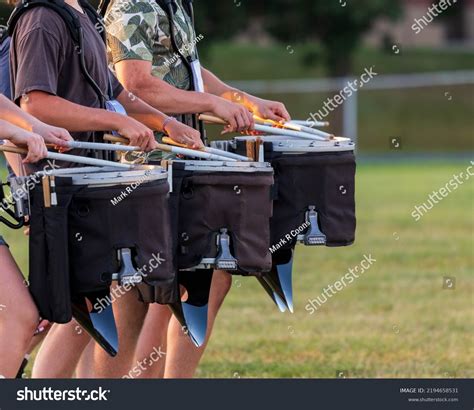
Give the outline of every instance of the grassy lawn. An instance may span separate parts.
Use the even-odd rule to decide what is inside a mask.
[[[439,87],[401,90],[363,91],[358,92],[359,105],[358,120],[359,149],[365,153],[385,153],[390,151],[390,139],[394,137],[402,138],[402,152],[431,153],[464,152],[474,152],[474,85],[463,86]],[[264,97],[285,102],[293,117],[306,120],[312,112],[316,112],[322,108],[324,101],[336,93],[330,94],[313,93],[315,94],[298,94],[268,95]],[[329,129],[334,132],[338,129],[337,124],[340,114],[335,111],[329,119],[332,123]],[[446,91],[450,93],[451,101],[445,95]]]
[[[438,163],[427,162],[421,165],[409,164],[364,164],[359,166],[357,194],[358,218],[357,242],[353,247],[335,249],[297,247],[294,286],[296,310],[294,315],[279,313],[254,278],[235,277],[233,288],[218,319],[213,337],[198,373],[198,377],[318,377],[334,378],[339,370],[356,377],[474,377],[472,366],[474,358],[473,340],[474,242],[474,188],[472,179],[452,193],[417,223],[411,216],[413,207],[426,201],[428,194],[444,185],[456,174],[466,170],[468,162]],[[330,299],[312,316],[305,309],[306,302],[320,295],[325,286],[332,284],[363,259],[365,253],[378,261],[355,282]],[[27,271],[26,240],[20,232],[13,232],[0,225],[0,231],[12,245],[13,251],[23,270]],[[443,276],[456,276],[456,290],[442,290]]]
[[[209,52],[204,44],[201,48],[202,59],[204,65],[226,80],[287,79],[327,77],[329,74],[323,65],[320,57],[316,55],[315,59],[307,64],[304,63],[304,57],[307,52],[313,52],[318,50],[314,44],[298,45],[292,45],[287,50],[287,45],[278,45],[267,47],[257,47],[253,45],[239,45],[227,43],[213,45]],[[466,51],[452,51],[425,49],[411,49],[403,50],[398,54],[373,49],[363,48],[356,53],[352,70],[354,75],[359,75],[364,72],[365,68],[374,65],[380,73],[387,74],[459,70],[471,70],[474,65],[474,53]]]

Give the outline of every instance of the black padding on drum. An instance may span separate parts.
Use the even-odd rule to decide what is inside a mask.
[[[222,228],[226,228],[231,238],[231,252],[238,262],[238,275],[258,275],[271,269],[271,255],[269,251],[270,239],[270,227],[269,222],[272,212],[271,188],[274,182],[273,175],[267,172],[244,173],[222,172],[193,172],[184,170],[184,164],[174,163],[173,168],[173,190],[170,203],[172,216],[177,234],[176,250],[177,258],[177,268],[188,269],[196,266],[205,258],[217,257],[216,238]]]
[[[278,187],[277,199],[274,204],[274,214],[271,221],[272,233],[272,243],[276,243],[287,234],[301,226],[305,221],[305,215],[309,206],[314,205],[318,214],[318,221],[320,229],[327,237],[327,246],[333,247],[350,245],[354,242],[356,225],[355,204],[355,176],[356,166],[354,154],[350,152],[338,152],[336,153],[314,153],[295,156],[286,156],[272,160]]]
[[[69,269],[69,261],[67,247],[68,238],[67,207],[42,208],[37,206],[32,206],[29,242],[30,254],[30,263],[29,288],[42,318],[58,323],[68,323],[72,317]]]
[[[45,208],[43,202],[43,194],[41,185],[37,185],[32,192],[32,212],[30,238],[30,279],[33,295],[43,318],[54,321],[63,314],[65,321],[70,320],[70,306],[66,314],[65,304],[54,303],[56,298],[70,300],[72,294],[82,294],[107,290],[111,284],[112,274],[119,272],[118,250],[124,248],[132,249],[134,266],[146,276],[144,281],[156,287],[156,302],[164,304],[175,302],[179,297],[176,272],[173,267],[172,240],[169,212],[167,200],[169,189],[166,179],[140,185],[115,206],[111,201],[127,192],[127,186],[99,187],[95,188],[72,186],[70,178],[56,177],[58,201],[58,207]],[[50,264],[59,264],[58,258],[64,258],[60,266],[52,270]],[[53,288],[45,286],[51,282],[57,283]],[[61,218],[61,222],[52,217]]]
[[[318,216],[319,227],[327,238],[326,245],[331,247],[346,246],[353,244],[355,237],[356,222],[355,201],[355,183],[356,163],[353,151],[328,152],[299,154],[287,154],[273,151],[273,143],[264,142],[265,159],[271,163],[275,172],[274,211],[271,223],[271,230],[272,244],[276,244],[294,230],[298,229],[305,221],[305,215],[309,206],[315,206]],[[245,142],[238,141],[236,153],[245,155]],[[282,247],[290,250],[296,243],[296,236]]]

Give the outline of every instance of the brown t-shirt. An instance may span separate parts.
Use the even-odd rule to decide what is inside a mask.
[[[33,91],[41,91],[58,96],[76,104],[93,108],[100,108],[100,100],[97,94],[86,79],[81,69],[79,56],[77,52],[69,30],[64,21],[55,11],[43,7],[39,7],[27,12],[18,20],[12,40],[10,55],[11,61],[11,70],[12,92],[15,102],[19,103],[21,96]],[[116,98],[124,89],[116,78],[108,69],[105,45],[88,16],[71,7],[72,11],[78,15],[84,32],[84,54],[86,66],[89,73],[102,90],[104,95],[108,95],[109,85],[109,75],[112,91],[112,97]],[[72,134],[73,138],[80,141],[92,141],[92,132],[77,132]],[[82,150],[71,150],[70,154],[81,155],[87,154]],[[70,166],[75,164],[61,164],[61,166]]]

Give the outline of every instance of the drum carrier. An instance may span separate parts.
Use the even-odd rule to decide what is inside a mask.
[[[293,256],[296,243],[300,242],[307,246],[324,246],[333,247],[348,246],[354,243],[356,226],[355,203],[355,179],[356,165],[354,153],[355,145],[349,139],[337,137],[327,141],[313,141],[281,136],[250,137],[237,137],[229,141],[217,141],[210,144],[214,147],[242,155],[247,152],[249,144],[254,143],[257,138],[263,141],[263,149],[258,154],[271,163],[275,172],[274,211],[271,220],[271,249],[273,261],[272,272],[259,280],[281,310],[288,308],[291,312],[293,308],[291,281]]]
[[[42,176],[42,183],[36,183],[30,194],[31,205],[30,252],[30,290],[43,318],[56,323],[68,323],[73,316],[110,355],[114,356],[118,350],[118,340],[112,308],[110,289],[113,280],[117,280],[119,285],[127,291],[136,287],[140,293],[140,286],[152,287],[154,291],[154,301],[163,304],[172,303],[179,299],[177,280],[173,265],[170,219],[168,209],[169,186],[167,180],[167,174],[162,168],[148,166],[130,171],[111,171],[93,167],[68,169],[35,174]]]
[[[207,316],[209,293],[214,269],[220,269],[236,275],[251,276],[260,276],[271,270],[272,262],[269,250],[270,236],[269,222],[272,214],[271,188],[273,184],[273,170],[269,163],[174,160],[166,162],[172,191],[169,200],[174,242],[175,265],[178,271],[178,281],[187,290],[188,298],[184,303],[180,301],[169,305],[173,312],[198,347],[204,343],[207,329]]]

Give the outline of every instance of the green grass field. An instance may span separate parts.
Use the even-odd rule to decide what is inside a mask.
[[[205,378],[288,377],[334,378],[339,371],[347,372],[350,377],[436,377],[473,377],[474,346],[473,341],[474,319],[474,187],[472,179],[452,193],[417,223],[411,216],[413,207],[426,201],[428,194],[444,185],[456,174],[465,171],[469,162],[460,161],[451,163],[428,162],[421,164],[364,164],[359,166],[357,188],[358,226],[356,244],[351,247],[335,249],[297,247],[294,286],[296,310],[294,315],[279,312],[253,278],[234,277],[234,285],[218,319],[213,338],[196,376]],[[362,260],[364,254],[371,254],[377,261],[372,268],[352,284],[330,299],[312,316],[304,309],[308,299],[316,298],[328,284],[332,284]],[[2,224],[0,233],[7,238],[22,269],[27,272],[27,241],[20,232],[8,231]],[[443,276],[456,277],[456,290],[442,290]]]
[[[321,56],[317,56],[318,46],[313,43],[303,44],[294,44],[289,47],[285,44],[263,47],[259,47],[252,44],[246,45],[227,43],[214,44],[209,50],[204,44],[201,48],[201,57],[205,66],[209,68],[226,80],[286,79],[305,78],[316,78],[328,76],[328,72],[322,63]],[[393,52],[385,52],[372,48],[361,48],[355,53],[353,66],[351,71],[355,76],[363,73],[365,68],[373,65],[383,74],[397,74],[421,72],[460,70],[471,70],[474,65],[474,55],[473,51],[439,50],[414,48],[410,49],[402,49],[398,55]],[[316,52],[314,60],[304,64],[304,56],[309,52]]]

